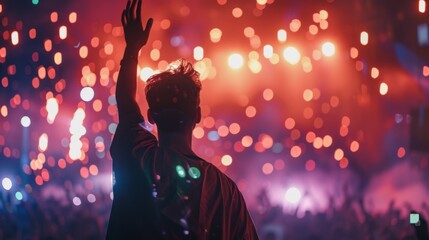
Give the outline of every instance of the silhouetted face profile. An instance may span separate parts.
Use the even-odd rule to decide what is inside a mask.
[[[192,64],[183,60],[177,62],[172,64],[173,67],[167,71],[154,75],[147,80],[147,84],[145,89],[146,97],[149,107],[148,114],[149,122],[157,124],[159,131],[176,132],[191,131],[200,120],[201,116],[199,104],[200,104],[199,94],[201,90],[201,83],[199,79],[199,73],[193,69]]]

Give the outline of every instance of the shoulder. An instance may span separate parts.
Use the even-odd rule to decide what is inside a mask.
[[[113,138],[110,150],[113,151],[122,149],[128,151],[133,148],[138,147],[152,147],[157,146],[157,140],[155,136],[145,127],[144,123],[131,123],[127,124],[127,123],[120,122],[117,127]]]
[[[215,166],[211,163],[206,161],[203,161],[203,167],[205,170],[206,175],[205,177],[207,182],[211,185],[216,185],[221,190],[223,194],[227,195],[231,195],[235,194],[239,191],[237,186],[235,182],[227,175],[221,171]]]

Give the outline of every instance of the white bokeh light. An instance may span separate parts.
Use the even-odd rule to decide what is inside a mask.
[[[96,201],[96,198],[94,194],[88,194],[87,197],[88,202],[93,203]]]
[[[148,67],[144,67],[140,72],[140,77],[142,81],[146,82],[151,76],[155,74],[155,72],[152,68]]]
[[[29,127],[31,124],[31,119],[27,116],[23,116],[21,119],[21,125],[24,127]]]
[[[230,55],[228,59],[228,65],[233,69],[238,69],[242,67],[244,63],[244,59],[243,58],[240,54],[236,53],[231,55]]]
[[[6,190],[10,190],[12,187],[12,182],[10,178],[5,177],[4,179],[3,177],[2,184],[3,188]]]
[[[328,56],[326,57],[330,57],[334,55],[335,53],[335,45],[333,43],[329,42],[325,42],[322,46],[322,51],[323,55]]]
[[[86,87],[82,88],[82,89],[80,93],[80,96],[83,101],[87,102],[91,101],[94,97],[94,90],[90,87]]]
[[[294,47],[288,47],[284,49],[283,56],[286,61],[293,65],[297,64],[300,60],[301,59],[301,55],[299,51]]]
[[[301,198],[301,194],[299,190],[295,187],[290,187],[286,192],[285,196],[285,200],[290,203],[294,204],[298,203]]]
[[[74,197],[73,200],[72,199],[74,205],[76,206],[80,206],[81,204],[81,199],[78,197]]]

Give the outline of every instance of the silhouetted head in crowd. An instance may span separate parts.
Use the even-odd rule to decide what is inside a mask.
[[[150,122],[156,124],[159,132],[172,132],[187,133],[191,132],[195,126],[201,119],[200,99],[201,83],[199,79],[199,73],[193,68],[192,64],[184,60],[178,60],[170,65],[170,69],[161,73],[154,75],[147,80],[147,84],[145,89],[146,97],[149,106],[148,113],[148,118]]]

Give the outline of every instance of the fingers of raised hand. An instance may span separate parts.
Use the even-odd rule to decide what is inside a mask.
[[[131,7],[130,9],[131,5],[131,1],[129,0],[128,1],[125,9],[124,11],[126,12],[125,16],[126,14],[126,19],[128,23],[131,17]]]
[[[151,18],[149,18],[146,24],[145,31],[145,33],[146,31],[148,35],[149,34],[153,24],[153,19]]]
[[[123,26],[126,26],[127,24],[127,18],[126,13],[127,15],[126,10],[123,10],[121,20]]]
[[[130,12],[130,16],[134,21],[136,18],[136,7],[138,0],[132,0],[132,2]],[[137,12],[139,12],[138,10]]]
[[[138,0],[136,12],[136,17],[137,19],[141,19],[141,12],[142,4],[142,0]]]

